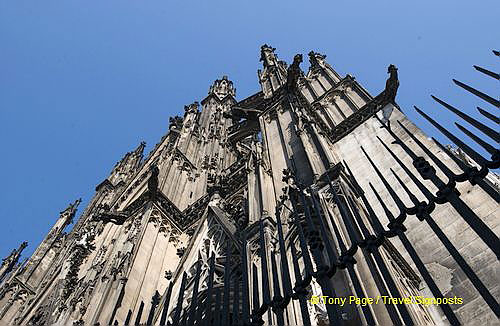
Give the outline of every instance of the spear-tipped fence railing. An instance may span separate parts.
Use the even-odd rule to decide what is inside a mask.
[[[474,127],[473,131],[456,122],[460,131],[491,155],[488,160],[447,128],[415,106],[416,111],[456,145],[473,163],[468,162],[432,137],[434,143],[462,170],[457,174],[399,121],[397,125],[427,157],[420,156],[387,125],[376,116],[382,126],[394,140],[392,145],[377,137],[384,149],[401,169],[401,175],[391,168],[389,175],[384,175],[363,147],[361,150],[380,181],[372,180],[368,185],[383,213],[379,214],[348,165],[344,162],[342,176],[332,180],[326,172],[327,184],[332,202],[347,234],[343,237],[332,211],[325,209],[324,200],[315,186],[303,186],[295,177],[293,171],[285,170],[283,179],[287,185],[277,206],[274,218],[264,217],[255,225],[253,237],[258,238],[257,261],[250,261],[248,248],[250,232],[246,230],[241,233],[242,248],[239,253],[228,243],[226,250],[223,284],[215,284],[215,254],[209,258],[207,287],[200,290],[201,264],[197,264],[190,298],[186,297],[188,273],[184,272],[181,279],[175,305],[171,305],[173,281],[161,299],[157,292],[153,297],[147,323],[159,325],[237,325],[246,326],[270,324],[282,326],[289,322],[288,306],[297,301],[302,325],[312,325],[308,302],[312,280],[320,286],[323,295],[336,298],[336,291],[330,279],[340,270],[345,270],[352,283],[353,293],[360,297],[367,297],[362,282],[355,270],[356,254],[364,259],[378,291],[382,296],[403,297],[381,251],[388,238],[397,237],[434,297],[442,299],[443,293],[407,236],[405,221],[412,216],[427,224],[452,257],[492,312],[500,319],[500,306],[494,296],[436,222],[432,215],[439,205],[449,204],[496,256],[500,259],[500,243],[498,237],[466,203],[460,196],[456,184],[467,182],[480,188],[498,204],[500,197],[498,190],[487,178],[489,171],[500,168],[500,153],[497,146],[500,139],[498,131],[443,100],[432,96],[437,103]],[[386,309],[389,317],[394,324],[414,325],[414,317],[406,306],[387,304]],[[452,80],[459,86],[496,108],[500,107],[498,100],[460,81]],[[343,325],[344,318],[336,305],[325,305],[327,317],[331,325]],[[458,325],[460,321],[450,305],[443,303],[438,305],[451,325]],[[361,318],[368,325],[376,325],[376,318],[371,307],[365,306],[360,309]],[[383,185],[397,209],[393,212],[373,184]],[[398,146],[411,160],[416,174],[392,148]],[[495,114],[478,107],[480,115],[497,124],[499,120]],[[474,66],[480,73],[498,80],[500,75],[487,69]],[[426,200],[420,200],[404,181],[407,177]],[[135,325],[139,324],[145,306],[143,301],[136,314]],[[277,239],[272,239],[266,232],[270,229],[276,231]],[[288,215],[286,234],[281,220]],[[125,324],[130,324],[133,314],[129,310]],[[239,255],[239,266],[234,266],[234,255]],[[429,182],[439,190],[435,193],[427,186]],[[404,191],[396,192],[395,187],[399,187]],[[382,221],[389,222],[385,228]]]

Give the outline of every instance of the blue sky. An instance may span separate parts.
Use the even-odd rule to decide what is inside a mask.
[[[0,0],[0,148],[2,152],[0,163],[0,226],[0,257],[4,257],[23,240],[30,242],[25,253],[31,253],[66,206],[79,197],[84,198],[78,216],[93,195],[95,186],[105,178],[122,155],[145,139],[148,152],[167,130],[169,116],[182,113],[184,105],[203,98],[213,80],[227,74],[237,87],[237,98],[241,99],[259,90],[256,73],[259,66],[259,49],[264,42],[276,47],[279,58],[291,62],[294,54],[314,50],[327,54],[327,61],[341,74],[350,73],[373,94],[380,92],[385,86],[387,65],[398,65],[400,81],[398,101],[410,118],[432,136],[436,131],[416,115],[411,106],[416,105],[452,126],[451,116],[431,101],[429,94],[435,94],[473,114],[477,105],[490,109],[487,105],[452,84],[451,78],[456,78],[494,95],[499,95],[498,82],[473,70],[473,63],[498,72],[498,59],[490,50],[500,48],[498,26],[499,1],[240,1],[111,1],[45,1]],[[305,71],[308,65],[306,59],[302,66]]]

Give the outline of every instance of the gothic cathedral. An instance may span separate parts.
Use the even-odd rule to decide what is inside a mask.
[[[488,160],[435,120],[436,112],[417,110],[425,119],[457,145],[453,147],[429,138],[407,118],[395,100],[399,85],[397,68],[390,64],[385,86],[377,96],[370,95],[351,75],[341,76],[325,61],[325,55],[310,51],[308,72],[301,70],[302,55],[296,55],[290,65],[279,59],[273,47],[261,46],[262,69],[257,72],[261,91],[237,101],[234,83],[224,76],[214,82],[204,100],[187,105],[182,116],[171,117],[168,131],[146,158],[143,154],[145,143],[125,155],[97,187],[95,195],[68,233],[64,231],[74,219],[80,199],[64,209],[46,237],[24,264],[18,261],[26,242],[4,259],[0,269],[0,325],[369,325],[443,325],[496,323],[500,315],[499,240],[498,176],[490,171],[500,167],[500,152],[483,139],[499,140],[498,132],[438,98],[439,110],[450,110],[476,129],[459,125],[466,135],[493,155]],[[498,101],[458,81],[462,87],[497,107]]]

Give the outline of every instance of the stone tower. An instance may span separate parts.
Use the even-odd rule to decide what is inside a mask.
[[[265,44],[261,49],[262,70],[257,71],[261,91],[238,101],[233,83],[225,76],[215,81],[204,99],[185,106],[183,115],[170,118],[168,131],[147,157],[143,158],[144,143],[125,155],[97,187],[93,198],[69,233],[62,232],[74,217],[79,200],[65,209],[45,239],[25,263],[15,268],[21,249],[13,251],[1,268],[0,322],[9,325],[399,325],[478,324],[496,321],[500,314],[499,298],[498,178],[488,170],[500,167],[499,151],[459,124],[466,134],[492,154],[491,161],[484,158],[423,112],[424,116],[459,147],[447,147],[425,136],[402,112],[395,99],[399,84],[396,67],[390,64],[385,89],[372,97],[352,76],[340,76],[325,60],[327,56],[311,51],[307,74],[301,69],[302,55],[296,55],[290,65],[279,60],[274,48]],[[497,142],[499,133],[437,98],[438,102]],[[434,305],[419,304],[418,298],[434,301]],[[372,298],[368,305],[353,298]],[[486,98],[490,104],[498,106],[496,99]]]

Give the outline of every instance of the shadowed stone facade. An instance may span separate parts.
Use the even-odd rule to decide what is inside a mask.
[[[448,306],[462,324],[496,324],[495,303],[486,304],[475,283],[471,283],[462,266],[447,249],[451,245],[494,299],[500,296],[500,265],[491,244],[497,248],[499,231],[498,178],[489,172],[484,187],[471,182],[458,183],[454,191],[432,208],[432,219],[423,211],[400,222],[397,212],[427,199],[418,182],[433,194],[445,189],[434,181],[438,178],[446,181],[448,174],[442,169],[429,172],[414,163],[419,157],[430,158],[417,141],[458,175],[461,163],[476,166],[467,154],[451,148],[456,161],[405,117],[395,100],[399,85],[396,66],[390,65],[385,89],[374,98],[351,76],[340,76],[326,61],[325,55],[310,51],[308,73],[301,71],[302,55],[296,55],[291,65],[279,60],[274,48],[265,44],[261,49],[262,69],[257,72],[262,91],[238,101],[233,83],[225,76],[215,81],[204,99],[185,106],[183,115],[170,118],[168,131],[147,157],[143,157],[144,142],[123,157],[96,189],[96,193],[69,233],[63,231],[73,221],[80,199],[63,211],[49,233],[25,264],[17,264],[24,244],[5,259],[0,270],[0,325],[105,325],[183,323],[187,325],[324,325],[332,324],[359,325],[381,325],[402,324],[436,325],[449,324],[440,306],[378,304],[363,306],[353,303],[338,307],[307,302],[311,295],[375,297],[437,296],[420,272],[423,265],[444,297],[462,297],[463,303]],[[489,243],[480,236],[476,221],[483,221]],[[448,238],[437,236],[434,225]],[[417,177],[415,182],[404,166]],[[398,193],[401,203],[390,192]],[[418,157],[410,156],[404,146]]]

